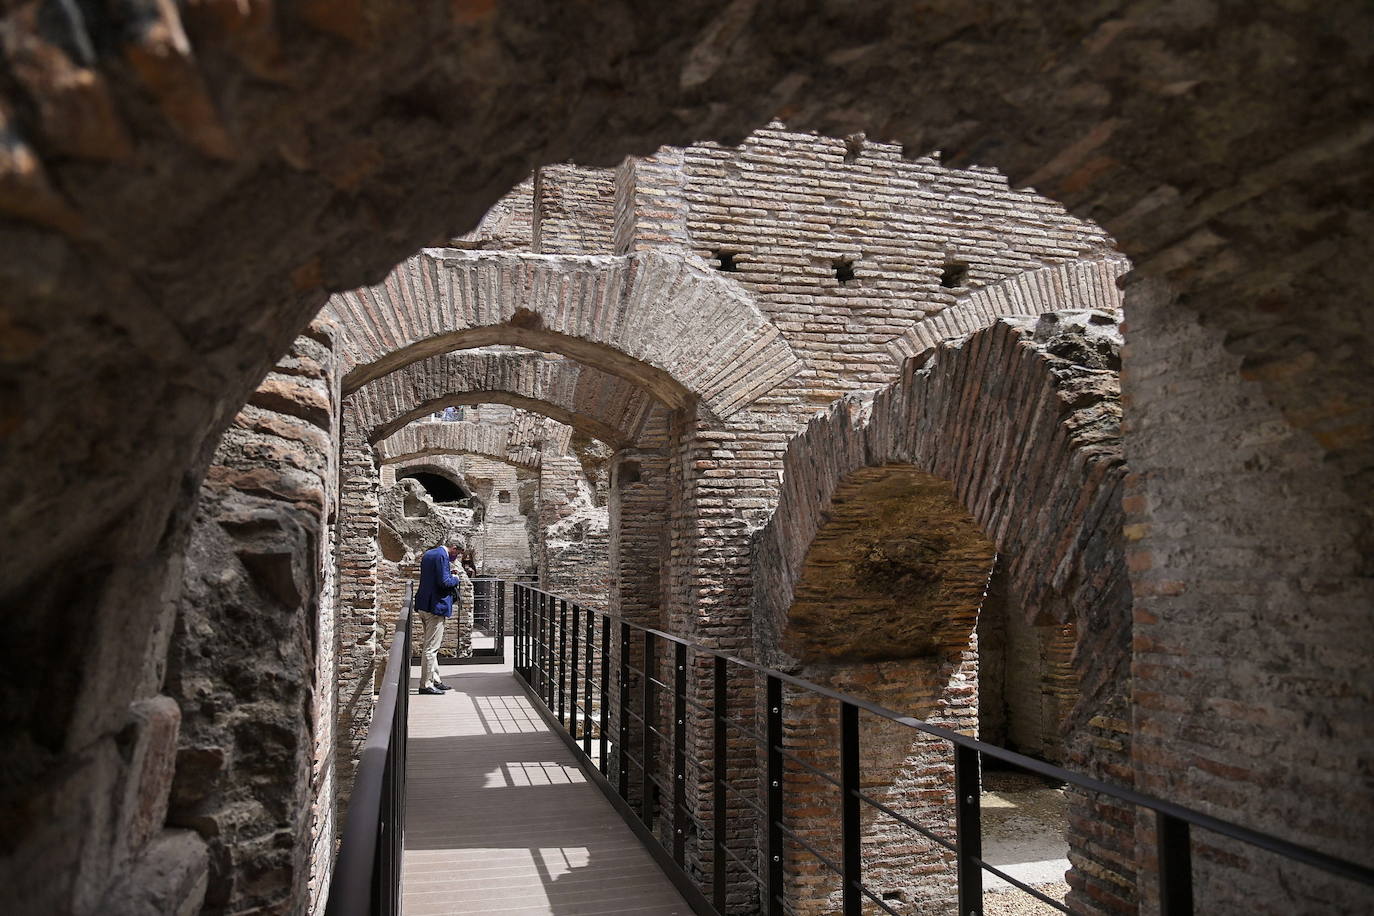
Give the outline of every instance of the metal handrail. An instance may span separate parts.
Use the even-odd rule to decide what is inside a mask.
[[[397,623],[373,717],[364,743],[345,820],[341,843],[333,868],[325,916],[353,916],[400,913],[400,877],[404,832],[406,742],[408,733],[408,718],[411,629],[410,624],[414,603],[414,585],[409,583],[406,603]]]
[[[624,738],[631,718],[644,738],[667,743],[667,735],[649,722],[654,695],[661,690],[686,710],[687,698],[677,699],[678,689],[653,675],[655,660],[646,657],[643,670],[627,663],[631,630],[641,634],[646,649],[659,640],[703,656],[714,658],[717,669],[717,697],[721,696],[723,669],[733,666],[762,675],[768,684],[770,737],[730,722],[718,707],[710,716],[715,726],[735,729],[763,748],[780,775],[783,758],[801,762],[781,748],[781,685],[786,684],[838,702],[842,716],[842,757],[851,757],[854,772],[844,774],[840,783],[847,805],[864,803],[897,816],[858,789],[857,713],[861,710],[951,743],[955,751],[956,844],[941,843],[956,850],[962,912],[969,912],[972,901],[981,912],[981,871],[1001,872],[981,859],[978,794],[980,761],[983,755],[1026,771],[1155,812],[1160,848],[1161,912],[1171,915],[1192,913],[1191,827],[1201,828],[1349,880],[1374,887],[1374,869],[1175,803],[1043,762],[841,692],[607,612],[581,606],[527,583],[514,583],[516,671],[562,728],[560,701],[566,682],[575,696],[578,676],[575,665],[568,673],[560,640],[565,634],[554,608],[573,609],[597,619],[604,641],[612,633],[619,644],[622,678],[632,669],[643,677],[646,702],[643,717],[629,707],[627,689],[621,684],[618,752],[622,760],[618,794],[628,800]],[[776,808],[780,800],[769,797],[768,812],[750,803],[763,817],[770,837],[768,879],[755,878],[771,901],[781,879],[780,858],[773,854],[785,829]],[[845,913],[858,913],[860,895],[871,896],[856,878],[860,863],[851,856],[849,865],[854,875],[844,874]],[[608,709],[603,703],[600,735],[615,734]],[[845,836],[858,829],[858,808],[846,813]],[[638,819],[649,827],[653,812],[646,797]],[[611,778],[603,745],[599,766],[602,775]],[[681,866],[681,844],[676,842],[673,859]],[[735,792],[728,783],[716,778],[715,783]],[[678,762],[676,777],[681,780],[683,764]],[[717,889],[717,910],[724,898]],[[603,683],[603,698],[611,693]],[[574,653],[578,633],[573,629]]]

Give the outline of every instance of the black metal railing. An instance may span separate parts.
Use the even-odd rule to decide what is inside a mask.
[[[1364,885],[1374,886],[1374,870],[1157,798],[1057,767],[830,689],[561,598],[524,583],[512,583],[515,672],[593,776],[700,913],[724,913],[727,907],[727,868],[757,886],[765,914],[780,916],[788,910],[784,894],[786,842],[808,853],[837,878],[844,916],[859,916],[867,905],[896,916],[907,916],[863,882],[862,812],[888,819],[948,851],[955,864],[960,915],[983,913],[983,876],[989,872],[1058,912],[1072,912],[1063,904],[983,860],[980,775],[986,759],[1148,810],[1154,819],[1161,914],[1180,916],[1193,913],[1192,831],[1196,827]],[[864,791],[859,715],[869,714],[949,743],[953,750],[954,835],[942,835],[939,824],[921,824]],[[783,743],[784,685],[834,702],[840,740],[838,778],[790,752]],[[834,830],[841,853],[837,861],[788,825],[784,768],[789,763],[833,785],[841,802]],[[746,791],[729,779],[728,751],[730,735],[747,739],[763,752],[763,791]],[[730,719],[730,683],[742,676],[763,689],[764,733]],[[758,815],[766,845],[756,862],[727,842],[733,800],[735,809]],[[713,723],[709,759],[692,759],[686,751],[686,725],[690,708]],[[713,789],[710,824],[689,809],[685,793],[689,768]],[[685,839],[690,831],[710,844],[709,870],[699,861],[693,871],[710,873],[707,882],[691,878],[686,867]],[[689,673],[710,670],[709,684],[699,683],[689,692]],[[637,711],[631,704],[631,674],[639,680],[642,694]],[[655,766],[658,745],[671,745],[671,754]],[[671,766],[671,783],[666,786],[655,770]],[[671,657],[671,681],[656,676]],[[630,767],[642,773],[633,798]],[[750,699],[745,716],[753,723],[755,707]],[[632,655],[642,651],[641,666],[632,665]]]
[[[325,916],[388,916],[401,913],[400,882],[403,851],[411,637],[410,621],[414,603],[414,587],[411,583],[403,610],[397,621],[381,687],[357,770],[329,890]]]
[[[479,576],[471,579],[473,588],[472,643],[471,661],[478,663],[486,662],[495,663],[503,662],[506,632],[506,580],[497,577]]]

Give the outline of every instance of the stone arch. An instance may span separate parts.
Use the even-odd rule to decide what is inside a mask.
[[[976,670],[968,634],[979,605],[966,599],[952,605],[963,626],[927,619],[927,632],[965,633],[965,644],[946,644],[922,666],[920,653],[868,667],[840,664],[806,648],[807,621],[793,616],[815,598],[806,588],[836,560],[828,551],[836,540],[872,521],[845,503],[890,479],[896,468],[915,468],[914,483],[928,484],[958,507],[986,539],[970,579],[988,578],[994,545],[1005,570],[1009,606],[1036,623],[1076,623],[1080,700],[1067,719],[1069,764],[1094,775],[1129,781],[1130,739],[1126,732],[1131,600],[1126,571],[1121,499],[1125,468],[1119,441],[1118,318],[1103,312],[1060,312],[1033,319],[1002,319],[960,341],[941,343],[929,361],[907,360],[899,379],[869,399],[845,399],[789,445],[779,507],[755,541],[755,626],[764,659],[803,668],[808,676],[880,701],[898,699],[910,709],[929,708],[932,720],[956,730],[976,728]],[[1091,837],[1071,831],[1071,903],[1105,873],[1116,892],[1132,896],[1134,829],[1131,812],[1104,801],[1075,796],[1081,817],[1109,825]],[[835,745],[805,720],[809,711],[802,700],[794,714],[795,747],[824,757]],[[947,748],[931,746],[917,754],[927,775],[948,766]],[[950,890],[936,878],[915,892],[937,904]],[[922,815],[939,823],[949,806],[939,804]],[[920,854],[947,865],[943,852],[933,846]],[[905,760],[901,746],[892,750],[888,764]],[[949,786],[938,782],[924,786],[937,796]],[[935,796],[916,792],[918,807]],[[899,740],[874,733],[875,742]]]
[[[779,649],[803,663],[876,661],[934,655],[943,647],[968,645],[996,554],[995,547],[956,495],[950,482],[906,464],[889,464],[855,469],[843,477],[825,509],[826,519],[809,544],[794,591]]]
[[[545,416],[618,448],[635,443],[657,401],[637,384],[571,359],[527,351],[502,350],[447,353],[413,362],[360,387],[353,395],[363,429],[371,442],[382,440],[411,422],[448,406],[500,403]]]
[[[926,355],[942,340],[964,336],[986,327],[1004,317],[1020,316],[1031,317],[1060,310],[1084,308],[1120,314],[1123,294],[1116,284],[1130,268],[1124,256],[1096,260],[1074,261],[1020,273],[999,282],[978,287],[960,295],[951,307],[914,325],[887,345],[895,361]]]
[[[1111,621],[1129,603],[1119,529],[1121,480],[1125,470],[1119,442],[1118,318],[1101,312],[1058,313],[1035,319],[1005,318],[961,341],[942,343],[928,365],[908,360],[899,379],[868,400],[845,399],[789,444],[778,509],[757,538],[756,607],[762,645],[777,647],[804,568],[806,551],[829,518],[829,507],[849,473],[890,463],[906,463],[951,483],[955,495],[1008,560],[1009,584],[1041,618],[1062,621],[1076,614],[1097,630]]]
[[[678,408],[697,398],[717,416],[728,417],[796,372],[800,364],[788,344],[740,286],[719,275],[698,258],[648,251],[622,256],[553,256],[454,249],[427,249],[399,265],[379,284],[334,296],[326,309],[346,327],[355,329],[346,352],[350,364],[343,385],[346,394],[409,363],[448,351],[506,344],[559,353],[638,383],[664,403]]]
[[[462,454],[479,455],[532,470],[538,470],[543,456],[542,441],[532,443],[510,428],[499,425],[465,421],[413,423],[375,445],[380,465],[396,464],[410,459],[443,454]]]

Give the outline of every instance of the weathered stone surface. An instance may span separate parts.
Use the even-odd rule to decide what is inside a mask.
[[[202,912],[207,888],[207,847],[197,833],[187,830],[166,830],[154,839],[101,905],[101,912],[119,916],[190,916]]]
[[[1009,320],[936,348],[929,361],[909,360],[898,379],[869,400],[843,400],[789,445],[778,511],[756,538],[755,619],[762,657],[828,683],[847,677],[858,695],[869,695],[864,665],[835,665],[873,658],[925,658],[927,667],[945,666],[938,675],[911,667],[908,698],[890,688],[893,708],[938,701],[942,713],[970,733],[977,729],[977,618],[996,554],[1005,572],[1003,613],[1025,623],[1075,625],[1074,689],[1079,701],[1061,723],[1069,761],[1080,770],[1130,784],[1129,736],[1113,735],[1114,751],[1098,740],[1105,718],[1122,718],[1128,709],[1131,616],[1120,501],[1125,470],[1120,442],[1118,319],[1107,312],[1075,312]],[[1096,828],[1070,827],[1072,901],[1081,908],[1129,911],[1135,906],[1134,823],[1127,811],[1079,796],[1077,817]],[[917,769],[952,767],[947,748],[936,747],[906,765]],[[834,756],[832,741],[801,743],[824,761]],[[803,869],[793,886],[799,894],[819,872]],[[894,881],[906,881],[899,857],[888,864]],[[809,726],[803,707],[790,719],[797,730]],[[823,793],[818,782],[802,790]],[[899,767],[888,782],[902,782]]]
[[[538,413],[616,446],[631,445],[638,439],[649,414],[659,403],[636,383],[577,361],[513,348],[486,348],[475,351],[449,353],[409,364],[359,388],[352,394],[370,441],[382,440],[418,419],[448,407],[500,403]]]
[[[799,366],[792,349],[741,288],[690,255],[653,251],[620,257],[541,257],[512,252],[426,249],[394,270],[381,284],[332,297],[326,313],[353,330],[348,353],[353,363],[344,381],[347,394],[393,370],[436,353],[500,344],[560,353],[627,378],[674,407],[698,397],[715,413],[728,417],[795,372]]]
[[[14,121],[0,223],[7,294],[0,379],[1,505],[0,599],[15,627],[3,653],[5,799],[31,797],[38,776],[120,728],[133,695],[113,674],[148,669],[129,648],[162,631],[161,586],[184,539],[212,443],[326,294],[376,279],[418,245],[474,225],[485,206],[539,163],[577,159],[610,167],[625,153],[708,137],[734,139],[778,112],[796,126],[895,139],[915,154],[941,148],[944,162],[992,164],[1106,226],[1146,275],[1171,281],[1182,293],[1159,308],[1183,316],[1168,340],[1188,368],[1186,389],[1168,388],[1168,360],[1142,366],[1138,407],[1177,430],[1176,451],[1147,453],[1131,522],[1139,536],[1181,545],[1169,568],[1141,554],[1132,575],[1166,600],[1223,580],[1251,597],[1199,641],[1283,619],[1319,591],[1321,616],[1364,605],[1370,540],[1371,332],[1353,303],[1369,297],[1370,123],[1370,11],[1362,5],[1011,5],[989,2],[834,7],[726,0],[660,8],[637,4],[304,4],[265,15],[252,3],[218,15],[164,4],[120,4],[86,20],[61,3],[41,34],[89,72],[134,141],[132,160],[103,163],[66,152],[72,129],[58,76],[24,79],[8,39],[3,90]],[[673,533],[663,591],[674,623],[726,619],[708,637],[741,643],[737,596],[749,594],[748,568],[739,546],[767,516],[795,404],[759,417],[776,440],[763,444],[712,428],[689,410],[677,427],[692,434],[673,459],[688,471],[733,448],[760,454],[755,468],[704,467],[684,479],[672,520],[711,518],[711,530]],[[1212,512],[1202,496],[1152,530],[1151,514],[1188,489],[1155,468],[1184,476],[1214,460],[1212,433],[1255,421],[1254,398],[1269,402],[1257,441],[1237,434],[1227,444],[1258,475],[1302,453],[1317,469],[1275,488],[1264,504],[1332,511],[1334,544],[1307,552],[1256,537],[1252,519],[1225,514],[1220,534],[1254,548],[1238,567],[1192,561],[1215,541],[1194,544],[1174,527]],[[687,238],[685,201],[674,195],[613,227],[618,251]],[[78,601],[98,606],[104,619],[82,638],[105,646],[83,669],[41,678],[58,652],[87,656],[55,634]],[[672,152],[634,167],[633,199],[685,183]],[[1360,632],[1294,637],[1294,656],[1322,658],[1326,645],[1361,646]],[[1213,482],[1211,500],[1251,507],[1254,491],[1247,476]],[[1242,378],[1246,395],[1215,413],[1170,410],[1175,398],[1194,408]],[[1341,691],[1342,663],[1293,712],[1320,724],[1323,690]],[[1197,800],[1243,815],[1248,796],[1186,784]],[[0,31],[38,32],[32,4],[9,4]],[[1283,639],[1247,647],[1258,663],[1292,664]],[[1309,564],[1280,563],[1276,588],[1255,585],[1274,552]],[[88,574],[79,592],[61,574],[78,554]],[[1249,755],[1283,758],[1222,731]],[[1301,745],[1320,749],[1340,741],[1333,733]],[[1166,619],[1191,623],[1201,604]],[[1322,836],[1289,820],[1293,837]],[[821,408],[840,383],[808,405]]]

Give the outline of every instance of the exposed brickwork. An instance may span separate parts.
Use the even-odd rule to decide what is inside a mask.
[[[799,366],[790,348],[737,284],[727,281],[695,259],[649,251],[623,257],[540,257],[514,253],[428,249],[400,265],[381,284],[332,297],[327,313],[354,330],[350,354],[354,364],[344,380],[347,392],[417,359],[455,349],[505,344],[561,353],[632,378],[666,403],[679,406],[696,396],[722,417],[733,413],[792,374]]]
[[[156,635],[169,631],[170,602],[152,599],[177,582],[200,480],[219,435],[329,291],[373,281],[418,245],[473,227],[491,202],[539,164],[570,159],[609,167],[625,154],[708,137],[734,140],[775,112],[835,136],[866,128],[918,154],[942,148],[952,162],[992,164],[1106,226],[1146,274],[1178,286],[1157,323],[1184,364],[1205,353],[1210,366],[1189,366],[1187,395],[1156,379],[1131,406],[1178,430],[1169,454],[1148,455],[1140,487],[1132,524],[1150,525],[1155,505],[1164,517],[1137,583],[1184,582],[1196,598],[1160,602],[1162,626],[1194,627],[1211,612],[1203,584],[1239,583],[1222,598],[1240,625],[1200,633],[1201,644],[1290,620],[1316,621],[1314,631],[1241,645],[1258,671],[1286,671],[1365,644],[1366,629],[1342,627],[1344,609],[1366,607],[1370,528],[1371,328],[1350,305],[1368,299],[1371,143],[1366,4],[1233,7],[1148,1],[1127,4],[871,3],[834,10],[769,3],[625,4],[582,5],[433,4],[121,4],[92,16],[89,5],[9,3],[0,30],[5,63],[0,201],[7,296],[0,409],[3,450],[0,596],[13,628],[0,664],[7,738],[0,766],[5,810],[44,812],[13,824],[11,871],[48,876],[38,900],[5,874],[17,911],[92,912],[113,863],[86,835],[112,799],[111,743],[137,704],[158,693]],[[1290,710],[1302,726],[1264,759],[1345,754],[1368,738],[1363,717],[1328,720],[1327,698],[1366,694],[1363,681],[1328,681],[1237,688]],[[1241,798],[1203,781],[1178,785],[1192,797],[1264,819],[1273,787]],[[1340,821],[1346,802],[1300,782],[1307,809]],[[1280,821],[1315,843],[1341,831],[1279,815]],[[1221,431],[1224,458],[1247,457],[1237,474],[1209,477]],[[71,636],[65,614],[78,601],[95,609],[88,627]],[[1256,755],[1244,734],[1218,728],[1226,753]],[[87,574],[77,592],[63,573],[77,553]],[[28,850],[51,851],[57,867],[29,867]],[[1209,553],[1219,543],[1245,557],[1232,567]],[[1235,431],[1230,420],[1261,421],[1257,440]],[[1228,662],[1204,662],[1230,690]],[[1201,547],[1186,537],[1195,518],[1205,524]],[[709,552],[686,538],[685,557]]]
[[[591,169],[568,165],[550,165],[537,170],[534,183],[534,223],[532,251],[543,254],[613,254],[615,171],[611,169]]]
[[[733,277],[747,287],[806,365],[806,398],[819,407],[845,392],[889,381],[897,366],[886,358],[889,342],[966,299],[970,291],[1057,263],[1108,256],[1111,242],[1099,228],[1070,216],[1059,205],[1028,190],[1011,190],[1004,177],[989,169],[947,169],[931,158],[905,159],[900,145],[865,142],[854,157],[842,140],[811,136],[774,125],[751,134],[739,147],[693,145],[685,151],[683,189],[691,247],[718,265],[721,253],[733,257]],[[1034,314],[1066,306],[1054,283],[1030,284],[1030,303]],[[999,312],[957,322],[959,336],[988,324]],[[964,267],[955,289],[941,285],[947,265]],[[837,279],[838,266],[847,264],[853,279]],[[1093,303],[1076,301],[1071,307],[1091,307]]]
[[[359,388],[352,396],[371,441],[383,439],[414,421],[450,406],[499,403],[542,414],[616,446],[634,444],[656,402],[644,389],[627,380],[573,360],[528,351],[495,349],[449,353],[412,363]]]
[[[1127,718],[1130,605],[1119,511],[1124,470],[1119,439],[1116,320],[1106,313],[1060,313],[1032,321],[1005,319],[961,342],[940,347],[928,363],[907,362],[900,379],[867,402],[843,401],[790,445],[778,512],[759,536],[756,554],[756,620],[763,648],[784,649],[792,610],[806,598],[797,585],[805,582],[811,549],[832,519],[831,503],[861,469],[901,462],[949,481],[957,498],[994,542],[1007,568],[1007,612],[1029,622],[1075,622],[1082,637],[1076,656],[1084,697],[1066,723],[1072,765],[1125,784],[1131,781],[1128,744],[1112,725]],[[1129,910],[1134,896],[1133,833],[1130,818],[1113,830],[1114,816],[1082,799],[1070,829],[1075,903],[1082,907]],[[971,683],[959,682],[970,690],[967,728],[976,727],[976,694]],[[977,650],[970,620],[965,632],[967,652]]]
[[[1281,364],[1247,370],[1225,349],[1223,336],[1173,307],[1168,291],[1148,285],[1127,289],[1127,312],[1132,326],[1122,372],[1131,392],[1124,444],[1132,467],[1124,502],[1135,615],[1133,764],[1140,787],[1336,855],[1374,865],[1374,797],[1358,776],[1374,756],[1374,689],[1368,609],[1374,605],[1369,553],[1358,551],[1363,509],[1345,498],[1340,472],[1317,443],[1285,424],[1262,384],[1266,374],[1287,372]],[[1200,911],[1244,911],[1259,914],[1370,911],[1374,892],[1200,832],[1194,861]],[[1155,839],[1147,822],[1140,831],[1141,859],[1150,861]],[[1148,873],[1140,881],[1146,909],[1154,906],[1156,887]]]
[[[378,620],[377,567],[380,499],[378,463],[372,447],[367,444],[354,409],[345,404],[342,414],[343,431],[340,455],[340,505],[336,554],[337,574],[336,674],[338,691],[336,761],[339,783],[339,809],[344,809],[361,745],[371,722],[375,666],[378,655]]]

